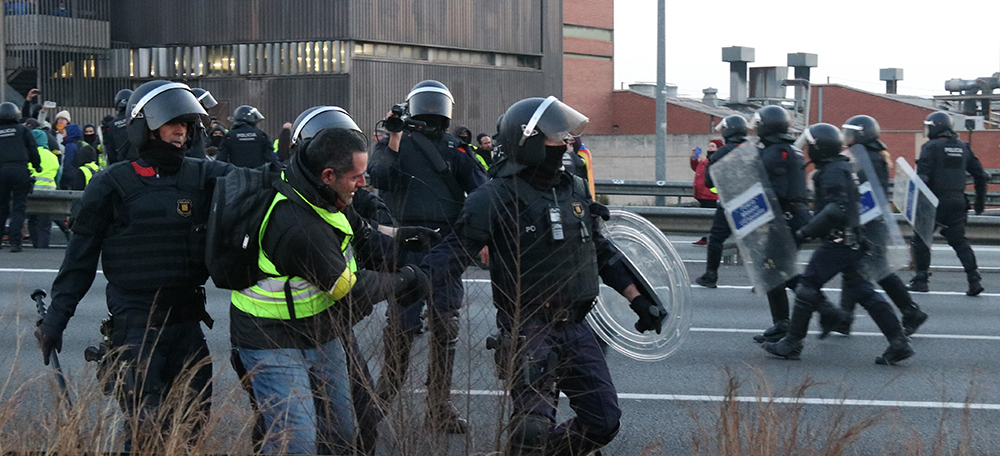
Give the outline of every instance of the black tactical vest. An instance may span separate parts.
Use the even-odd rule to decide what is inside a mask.
[[[113,186],[124,203],[124,209],[116,208],[115,224],[110,227],[104,242],[102,254],[103,270],[109,282],[124,289],[143,290],[154,290],[165,287],[170,288],[193,287],[203,285],[209,276],[204,260],[207,221],[213,192],[205,191],[206,167],[204,161],[185,158],[180,171],[173,176],[145,177],[139,175],[139,165],[134,162],[111,167],[106,170],[108,183]]]
[[[938,156],[937,165],[931,172],[929,187],[938,198],[963,198],[966,187],[966,169],[971,155],[971,151],[966,143],[954,138],[938,139],[928,142],[927,147],[931,148],[933,154]]]
[[[31,135],[24,126],[16,123],[4,124],[0,126],[0,165],[27,165],[29,158],[27,147],[25,143],[25,135]]]
[[[801,152],[788,143],[780,143],[770,145],[761,150],[761,157],[763,161],[774,192],[784,210],[788,212],[795,203],[804,203],[808,201],[806,183],[805,162]]]
[[[555,310],[592,301],[599,293],[599,280],[597,259],[592,229],[593,225],[585,182],[578,177],[565,173],[555,192],[537,190],[518,177],[506,177],[502,188],[511,204],[499,204],[499,208],[517,208],[510,214],[493,214],[493,239],[490,265],[494,302],[499,309],[515,316],[520,309],[522,317],[530,317],[535,311],[540,317]],[[552,233],[561,231],[551,219],[555,213],[560,220],[562,239],[557,241]]]
[[[821,211],[825,206],[831,203],[839,205],[843,208],[846,217],[841,227],[832,227],[832,231],[845,232],[859,227],[859,205],[860,195],[857,189],[858,184],[853,171],[853,165],[845,159],[839,159],[819,167],[814,177],[815,189],[815,201],[814,206],[817,211]],[[831,190],[837,188],[841,189],[837,191]]]
[[[457,139],[447,134],[441,141],[428,140],[437,150],[423,151],[419,146],[416,140],[409,136],[421,133],[404,133],[399,148],[399,168],[402,173],[411,176],[406,182],[401,182],[388,189],[383,189],[380,195],[402,225],[425,225],[430,224],[446,226],[453,224],[459,215],[465,200],[464,195],[457,195],[445,180],[450,179],[455,181],[453,166],[459,143]],[[438,153],[448,168],[440,174],[434,167],[426,154]]]
[[[262,131],[249,124],[243,124],[229,131],[226,136],[223,142],[223,146],[228,154],[227,161],[235,166],[251,168],[255,168],[263,165],[267,163],[264,151],[271,147]]]

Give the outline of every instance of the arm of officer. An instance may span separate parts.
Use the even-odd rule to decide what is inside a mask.
[[[94,176],[83,197],[80,210],[76,217],[72,226],[73,234],[67,247],[62,265],[53,283],[51,305],[43,323],[60,332],[64,330],[70,318],[74,315],[76,307],[92,285],[94,281],[106,231],[110,225],[113,214],[112,199],[116,199],[112,188],[108,183],[106,173],[99,173]]]
[[[933,176],[933,171],[938,166],[934,149],[930,141],[923,144],[916,166],[916,171],[918,175],[928,186],[932,186],[931,176]]]
[[[401,177],[399,177],[399,153],[395,150],[391,149],[388,142],[384,140],[376,144],[371,155],[367,171],[368,171],[372,186],[379,189],[388,189],[392,188],[394,184],[401,184]]]
[[[35,170],[37,172],[42,172],[41,163],[37,144],[32,133],[25,128],[23,135],[26,148],[27,147],[29,162]]]
[[[973,177],[975,192],[975,214],[981,214],[985,208],[985,202],[987,191],[987,184],[991,178],[990,174],[985,171],[980,161],[970,149],[970,156],[967,165],[966,171]]]
[[[852,181],[848,176],[838,175],[833,172],[827,172],[820,175],[815,186],[826,195],[834,195],[809,221],[806,225],[796,231],[795,236],[798,241],[820,237],[832,230],[842,226],[847,216],[847,208],[850,203],[847,192],[852,190],[846,186]]]
[[[517,212],[502,209],[497,187],[488,185],[469,195],[457,220],[453,232],[441,240],[423,259],[421,267],[433,283],[442,278],[452,276],[460,276],[479,254],[482,249],[492,241],[492,233],[493,217],[502,214],[513,214]]]

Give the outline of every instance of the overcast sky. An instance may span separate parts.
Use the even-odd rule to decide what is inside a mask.
[[[803,52],[818,54],[818,67],[811,69],[812,83],[836,83],[882,93],[886,84],[879,80],[879,68],[903,68],[905,78],[898,83],[898,93],[928,97],[946,94],[943,83],[950,78],[974,79],[1000,72],[1000,30],[994,26],[1000,15],[1000,1],[933,2],[934,11],[918,2],[898,0],[844,0],[837,2],[805,2],[762,0],[753,1],[743,0],[685,1],[667,0],[666,55],[666,83],[677,85],[680,96],[700,98],[705,87],[719,88],[719,98],[727,98],[729,91],[729,64],[721,61],[721,48],[732,46],[754,47],[756,60],[748,66],[786,66],[788,53]],[[615,89],[623,83],[656,81],[657,0],[615,0]]]

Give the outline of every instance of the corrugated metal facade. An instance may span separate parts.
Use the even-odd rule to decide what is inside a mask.
[[[350,9],[350,34],[352,39],[384,42],[414,44],[537,55],[542,54],[543,13],[544,3],[562,3],[554,0],[454,1],[400,0],[353,0]],[[553,25],[561,32],[561,22]]]
[[[112,22],[112,40],[129,42],[133,48],[171,44],[194,44],[201,45],[304,40],[333,40],[347,38],[348,0],[164,0],[156,1],[112,0],[114,15]]]

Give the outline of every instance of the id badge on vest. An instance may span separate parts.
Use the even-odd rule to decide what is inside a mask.
[[[557,205],[552,205],[548,210],[550,226],[551,226],[551,238],[553,242],[560,242],[566,239],[563,229],[561,214],[561,208]]]

